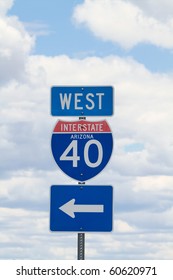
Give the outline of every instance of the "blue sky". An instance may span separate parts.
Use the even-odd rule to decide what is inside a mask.
[[[103,57],[111,54],[123,57],[131,56],[132,57],[139,62],[143,64],[150,70],[154,72],[164,72],[173,71],[173,54],[172,50],[167,50],[147,43],[136,45],[133,49],[125,50],[118,45],[110,41],[106,42],[97,38],[84,26],[78,25],[73,18],[74,9],[78,3],[79,5],[84,1],[80,0],[65,1],[61,0],[57,2],[56,0],[46,1],[38,0],[36,1],[32,0],[28,1],[16,0],[10,12],[10,14],[18,16],[21,21],[25,24],[27,30],[32,33],[41,34],[37,38],[37,42],[33,51],[34,54],[42,54],[52,56],[62,54],[66,54],[72,57],[78,57],[82,58],[88,55],[96,56],[95,55]]]
[[[86,259],[173,259],[173,179],[172,175],[173,157],[173,132],[172,128],[173,80],[173,0],[107,0],[45,1],[0,0],[0,92],[1,96],[0,113],[0,152],[1,156],[0,171],[0,259],[76,259],[76,233],[53,233],[49,231],[50,186],[56,184],[75,185],[76,181],[65,175],[55,163],[51,151],[50,140],[57,118],[50,115],[50,90],[53,85],[64,85],[113,86],[115,92],[114,115],[106,119],[112,130],[114,142],[114,150],[108,165],[100,174],[86,182],[90,185],[112,185],[114,190],[114,231],[108,234],[98,233],[86,233]]]

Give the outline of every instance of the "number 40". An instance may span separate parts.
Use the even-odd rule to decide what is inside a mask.
[[[97,140],[90,140],[85,144],[84,149],[84,158],[85,162],[89,167],[93,168],[97,167],[101,164],[103,157],[103,149],[101,143]],[[73,140],[65,150],[62,155],[61,154],[60,160],[68,161],[72,161],[73,168],[78,166],[78,161],[80,160],[80,156],[78,156],[78,142],[77,140]],[[91,162],[89,158],[89,150],[91,145],[96,145],[96,146],[98,150],[98,157],[96,161],[97,162]],[[68,155],[71,150],[72,150],[72,156]]]

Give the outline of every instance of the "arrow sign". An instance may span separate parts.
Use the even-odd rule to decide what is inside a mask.
[[[72,199],[60,207],[58,208],[62,211],[68,215],[73,218],[75,218],[75,214],[73,213],[103,213],[104,211],[104,205],[85,205],[75,204],[75,199]]]
[[[112,186],[98,186],[74,185],[66,186],[68,185],[58,186],[56,185],[51,187],[50,214],[50,227],[51,231],[61,231],[84,232],[92,231],[99,232],[107,232],[112,231],[112,226],[113,206],[112,208],[113,200],[113,190]]]

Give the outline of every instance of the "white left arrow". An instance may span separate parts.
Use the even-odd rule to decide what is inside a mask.
[[[92,213],[103,213],[104,211],[104,205],[91,205],[75,204],[75,199],[72,199],[60,207],[58,208],[62,211],[68,215],[72,218],[75,218],[75,213],[85,213],[83,212]]]

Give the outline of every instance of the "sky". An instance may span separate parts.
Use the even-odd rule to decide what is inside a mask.
[[[78,183],[71,179],[61,171],[54,161],[51,150],[51,135],[58,118],[50,116],[50,90],[53,85],[63,85],[114,86],[114,116],[106,118],[112,130],[114,145],[113,153],[107,166],[100,174],[87,181],[87,185],[112,185],[114,192],[114,230],[110,233],[86,233],[86,259],[173,259],[173,131],[172,127],[173,111],[173,2],[169,0],[74,0],[69,1],[41,0],[0,0],[0,153],[1,157],[0,166],[0,259],[76,259],[77,245],[77,233],[57,232],[49,232],[50,186],[55,184],[74,185]]]

